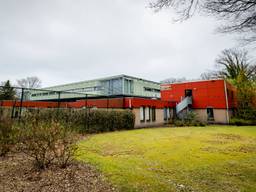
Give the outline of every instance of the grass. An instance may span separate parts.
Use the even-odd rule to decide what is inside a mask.
[[[210,191],[217,192],[241,191],[256,192],[256,126],[243,127],[223,126],[207,126],[209,127],[189,128],[162,128],[146,129],[118,132],[100,134],[92,136],[85,140],[79,143],[79,153],[77,158],[82,161],[92,164],[108,178],[110,182],[116,186],[121,191],[150,191],[154,192],[159,191]]]

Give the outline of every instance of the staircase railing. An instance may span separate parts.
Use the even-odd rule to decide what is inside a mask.
[[[192,97],[190,96],[188,96],[184,98],[181,102],[177,104],[176,109],[176,113],[179,114],[179,113],[190,105],[192,104]]]

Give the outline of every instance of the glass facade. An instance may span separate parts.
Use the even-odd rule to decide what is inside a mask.
[[[92,80],[69,84],[45,88],[49,91],[31,91],[30,100],[50,100],[57,99],[58,95],[58,91],[63,91],[68,92],[68,94],[64,93],[61,94],[61,98],[65,99],[72,98],[85,97],[82,95],[87,93],[88,97],[107,96],[117,96],[121,95],[130,96],[135,96],[155,98],[160,98],[160,84],[156,82],[146,80],[134,77],[123,75],[119,75],[121,76],[116,76],[105,78]],[[81,92],[83,94],[77,94]]]

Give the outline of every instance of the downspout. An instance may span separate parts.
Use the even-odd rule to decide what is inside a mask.
[[[228,102],[227,89],[226,80],[224,80],[224,89],[225,93],[226,107],[226,112],[227,122],[229,125],[229,107]]]

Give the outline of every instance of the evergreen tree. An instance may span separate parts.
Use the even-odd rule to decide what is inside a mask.
[[[15,97],[15,91],[13,87],[12,87],[10,82],[8,79],[4,84],[3,82],[3,86],[0,87],[0,100],[13,100]]]

